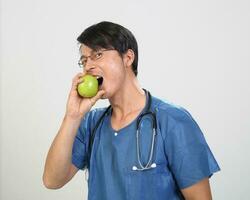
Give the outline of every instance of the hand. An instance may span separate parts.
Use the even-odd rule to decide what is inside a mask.
[[[80,82],[82,82],[82,77],[83,77],[85,73],[79,73],[73,78],[72,82],[72,86],[68,97],[66,109],[66,116],[76,119],[82,118],[102,96],[105,92],[104,90],[101,90],[97,92],[96,96],[95,96],[91,98],[85,98],[80,96],[77,91],[77,87]]]

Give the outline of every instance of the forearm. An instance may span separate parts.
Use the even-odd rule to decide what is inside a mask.
[[[184,199],[186,200],[212,200],[212,197],[210,196],[203,196],[201,197],[190,197]]]
[[[185,198],[185,200],[212,200],[211,188],[210,187],[209,180],[210,179],[206,178],[197,183],[192,186],[182,190],[182,192]]]
[[[184,199],[187,200],[212,200],[212,197],[210,196],[204,196],[200,197],[196,196],[197,197],[189,197]]]
[[[48,185],[51,187],[59,187],[63,184],[64,184],[66,178],[71,164],[72,150],[74,139],[78,129],[80,125],[81,119],[75,118],[77,119],[75,119],[65,116],[63,120],[62,124],[49,150],[46,160],[43,177],[44,184]]]

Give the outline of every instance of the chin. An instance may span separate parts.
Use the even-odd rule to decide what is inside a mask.
[[[101,99],[111,99],[119,90],[120,89],[111,88],[113,87],[107,88],[101,87],[100,89],[104,90],[105,92],[103,96],[102,95]]]

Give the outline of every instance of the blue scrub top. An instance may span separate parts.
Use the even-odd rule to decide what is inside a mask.
[[[220,169],[207,143],[201,130],[196,122],[187,110],[182,107],[161,100],[153,96],[152,99],[151,111],[155,112],[157,120],[157,131],[153,162],[156,163],[156,168],[143,171],[133,171],[132,168],[135,164],[138,168],[139,166],[137,159],[136,144],[136,122],[138,117],[127,126],[118,130],[114,130],[111,125],[111,111],[107,113],[102,122],[98,127],[92,149],[92,154],[90,164],[88,183],[88,200],[177,200],[184,199],[179,191],[198,182],[206,177],[210,177]],[[86,114],[81,123],[74,141],[72,152],[72,162],[78,169],[83,169],[87,166],[87,162],[88,147],[91,131],[106,108],[99,108],[91,111]],[[140,125],[141,134],[140,137],[141,159],[144,166],[148,161],[152,136],[152,122],[150,116],[145,116]],[[146,106],[141,113],[145,112]]]

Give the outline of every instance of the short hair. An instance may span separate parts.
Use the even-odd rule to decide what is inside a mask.
[[[111,49],[117,50],[120,56],[127,52],[128,48],[129,49],[133,50],[135,57],[134,55],[134,60],[132,64],[132,69],[136,77],[138,72],[137,68],[138,62],[138,47],[137,42],[133,34],[129,30],[122,26],[118,24],[106,21],[101,22],[93,25],[84,30],[77,39],[78,42],[87,46],[96,51],[100,49],[100,48]]]

